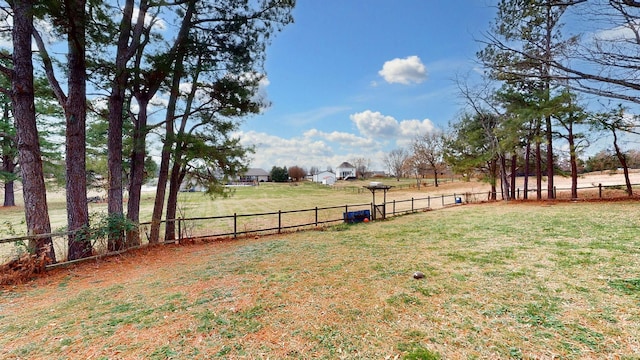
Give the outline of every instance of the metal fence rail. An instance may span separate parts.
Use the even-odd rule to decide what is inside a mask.
[[[169,219],[161,222],[160,238],[165,239],[165,228],[167,223],[175,223],[177,231],[176,239],[166,242],[174,242],[186,239],[198,239],[235,238],[257,234],[272,234],[318,228],[344,222],[346,213],[356,211],[369,210],[371,214],[383,214],[373,219],[397,216],[459,204],[484,202],[492,199],[492,193],[488,191],[483,192],[440,195],[389,201],[382,204],[367,203],[325,207],[318,207],[296,210],[280,210],[271,212],[204,217]],[[18,251],[26,249],[26,242],[40,238],[52,237],[58,262],[55,266],[69,263],[65,259],[69,232],[56,233],[0,239],[0,264],[15,258]],[[584,187],[577,189],[582,198],[612,198],[626,195],[626,187],[622,185],[612,185],[604,186],[600,184],[592,187]],[[94,258],[123,252],[107,253],[106,239],[94,239]],[[149,234],[150,222],[139,223],[139,231],[143,246],[149,243]],[[566,199],[571,189],[554,189],[557,198]],[[523,199],[524,192],[517,188],[516,199]],[[530,189],[527,193],[535,193],[537,189]],[[542,197],[546,197],[546,188]],[[640,185],[634,183],[634,188]]]

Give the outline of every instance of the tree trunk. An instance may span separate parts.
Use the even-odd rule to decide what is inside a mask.
[[[134,4],[134,0],[126,0],[123,10],[123,16],[120,25],[115,65],[115,77],[112,83],[111,93],[109,97],[108,130],[108,212],[109,218],[123,218],[123,170],[122,166],[123,150],[123,126],[125,93],[128,78],[126,65],[129,59],[128,52],[128,45]],[[115,251],[123,249],[125,245],[124,236],[121,230],[114,229],[108,233],[108,251]]]
[[[541,148],[541,144],[539,140],[536,140],[535,149],[536,161],[535,165],[536,177],[536,199],[541,201],[542,197],[542,169]]]
[[[157,243],[159,238],[159,227],[165,200],[167,184],[169,180],[169,170],[172,150],[175,143],[175,137],[174,120],[176,109],[176,104],[178,99],[180,82],[182,77],[182,66],[176,63],[176,70],[173,77],[170,99],[167,107],[165,120],[166,124],[165,128],[166,134],[165,140],[161,154],[161,161],[153,213],[152,217],[151,234],[151,240]],[[174,239],[173,234],[169,234],[169,229],[174,219],[167,218],[165,237],[165,241]],[[181,65],[183,56],[180,56],[178,60]]]
[[[438,177],[438,170],[434,168],[433,172],[434,174],[434,186],[437,187],[439,186]]]
[[[617,158],[618,158],[623,169],[626,187],[628,196],[633,196],[632,184],[630,182],[628,165],[627,161],[626,156],[621,150],[618,144],[617,134],[614,127],[612,131],[614,139],[613,143]]]
[[[16,124],[18,156],[21,169],[27,231],[28,235],[37,235],[51,233],[40,147],[35,114],[31,33],[33,33],[33,2],[29,0],[14,0],[13,5],[13,68],[11,93],[13,110]],[[49,237],[30,241],[29,246],[39,256],[44,255],[52,262],[56,262],[52,239]]]
[[[174,160],[170,175],[169,190],[167,201],[166,219],[167,219],[165,235],[165,241],[170,242],[176,240],[176,222],[171,219],[177,219],[177,200],[180,184],[180,179],[181,161],[176,161],[174,156]],[[181,156],[181,154],[176,154],[176,156]]]
[[[531,145],[531,140],[532,139],[528,138],[526,144],[525,152],[524,167],[524,183],[523,185],[524,191],[523,197],[526,201],[528,198],[529,186],[530,161]]]
[[[503,200],[510,200],[509,181],[508,181],[506,156],[504,154],[500,154],[499,157],[499,170],[498,168],[500,180],[501,196]]]
[[[511,198],[514,199],[516,198],[516,190],[517,168],[517,154],[515,150],[512,155],[511,162],[511,184],[510,188],[511,192]]]
[[[185,55],[184,49],[190,24],[195,8],[196,1],[190,0],[187,4],[187,10],[181,24],[181,28],[175,43],[175,53],[176,57],[169,101],[166,112],[166,135],[162,150],[158,181],[151,223],[150,236],[150,243],[158,243],[160,226],[163,211],[166,192],[166,187],[169,174],[169,165],[171,150],[175,141],[174,120],[177,98],[179,94],[179,89],[180,83],[183,73],[183,67],[182,63]]]
[[[170,153],[171,148],[167,143],[166,139],[161,155],[161,162],[159,168],[159,173],[153,212],[152,217],[149,242],[156,245],[159,241],[160,228],[166,192],[166,188],[168,177],[168,172]]]
[[[497,160],[494,159],[489,162],[489,172],[491,189],[490,200],[497,200],[497,191],[496,186],[498,175],[497,173],[498,169]]]
[[[11,207],[15,206],[14,180],[9,180],[11,181],[6,181],[4,184],[4,199],[3,206],[6,207]]]
[[[133,148],[131,156],[131,165],[129,187],[129,197],[127,205],[127,219],[135,224],[139,224],[139,217],[141,198],[141,190],[144,177],[144,163],[146,156],[147,110],[149,99],[145,94],[136,96],[139,107],[139,112],[134,125],[133,142]],[[140,240],[138,226],[127,232],[127,246],[131,247],[140,245]]]
[[[167,201],[167,205],[166,220],[176,219],[178,202],[178,195],[179,189],[186,174],[186,166],[184,157],[185,149],[185,137],[186,128],[196,94],[197,88],[193,86],[187,98],[176,139],[177,138],[175,149],[173,153],[173,165],[171,170],[169,188],[169,193]],[[171,241],[175,240],[175,229],[176,225],[175,221],[168,221],[166,224],[165,241]],[[201,70],[201,58],[199,58],[191,80],[195,85],[198,81]]]
[[[554,185],[554,169],[553,146],[553,138],[551,118],[550,116],[546,116],[546,145],[547,155],[546,153],[547,161],[547,198],[551,199],[555,198]]]
[[[569,124],[567,128],[568,132],[567,140],[568,140],[570,155],[571,180],[571,199],[578,199],[577,186],[578,181],[577,158],[577,152],[575,142],[575,138],[573,132],[573,125]]]
[[[86,0],[67,0],[65,6],[70,24],[68,31],[68,96],[65,108],[66,126],[66,145],[67,209],[68,231],[72,232],[68,238],[69,250],[68,259],[72,260],[90,256],[92,252],[92,245],[88,235],[89,218],[88,213],[86,175],[86,62],[85,56],[86,44],[85,26],[86,22],[85,6]]]
[[[542,79],[544,83],[545,96],[545,100],[547,103],[550,99],[551,82],[551,63],[554,59],[554,55],[552,50],[553,36],[553,31],[555,27],[555,23],[553,20],[553,6],[555,5],[550,2],[546,2],[544,5],[546,9],[546,32],[544,42],[545,49],[542,75]],[[551,116],[546,114],[545,119],[545,127],[547,158],[547,199],[555,199],[554,178],[553,136],[553,130]]]

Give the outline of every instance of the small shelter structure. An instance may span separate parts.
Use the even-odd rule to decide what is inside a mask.
[[[377,220],[379,215],[382,220],[386,219],[386,192],[393,186],[385,185],[379,182],[372,182],[367,186],[363,187],[369,189],[372,193],[373,198],[372,202],[373,212],[372,216],[372,220]],[[376,205],[376,191],[383,191],[383,201],[381,205]]]

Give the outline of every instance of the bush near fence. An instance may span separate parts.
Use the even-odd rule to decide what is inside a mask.
[[[319,207],[297,210],[281,210],[273,212],[192,218],[182,218],[163,221],[160,236],[164,239],[164,227],[167,222],[176,222],[177,239],[168,243],[178,242],[187,239],[191,241],[206,239],[232,239],[257,235],[265,235],[304,230],[313,230],[344,222],[344,214],[351,211],[369,210],[375,219],[396,216],[455,205],[490,201],[492,193],[486,191],[482,192],[440,195],[389,201],[384,204],[367,203],[328,207]],[[66,252],[69,232],[43,235],[52,238],[58,262],[47,266],[49,268],[121,253],[124,251],[107,253],[106,238],[94,238],[94,256],[69,262],[63,256]],[[0,239],[0,254],[3,254],[0,263],[7,263],[21,256],[26,250],[26,243],[34,237],[24,236],[11,238]],[[623,185],[595,186],[578,188],[578,194],[581,199],[608,198],[618,198],[626,196],[626,187]],[[148,244],[150,221],[139,225],[143,246]],[[555,191],[557,199],[570,199],[571,189],[558,187]],[[535,200],[536,189],[528,190],[528,200]],[[522,200],[524,196],[524,191],[517,189],[516,198]],[[546,197],[546,188],[542,192],[544,200]],[[640,186],[640,184],[633,184],[634,188]],[[380,206],[383,208],[381,217]]]

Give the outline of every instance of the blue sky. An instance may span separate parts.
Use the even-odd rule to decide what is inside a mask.
[[[384,170],[382,159],[384,154],[397,147],[406,147],[416,135],[437,129],[443,129],[459,114],[463,106],[458,95],[455,77],[474,74],[475,54],[483,46],[477,41],[488,28],[495,12],[490,0],[298,0],[294,13],[295,21],[275,37],[267,52],[266,68],[268,83],[265,90],[271,105],[264,113],[244,121],[240,135],[245,145],[255,145],[256,151],[251,166],[270,170],[272,166],[337,167],[340,163],[362,157],[369,159],[374,170]]]

